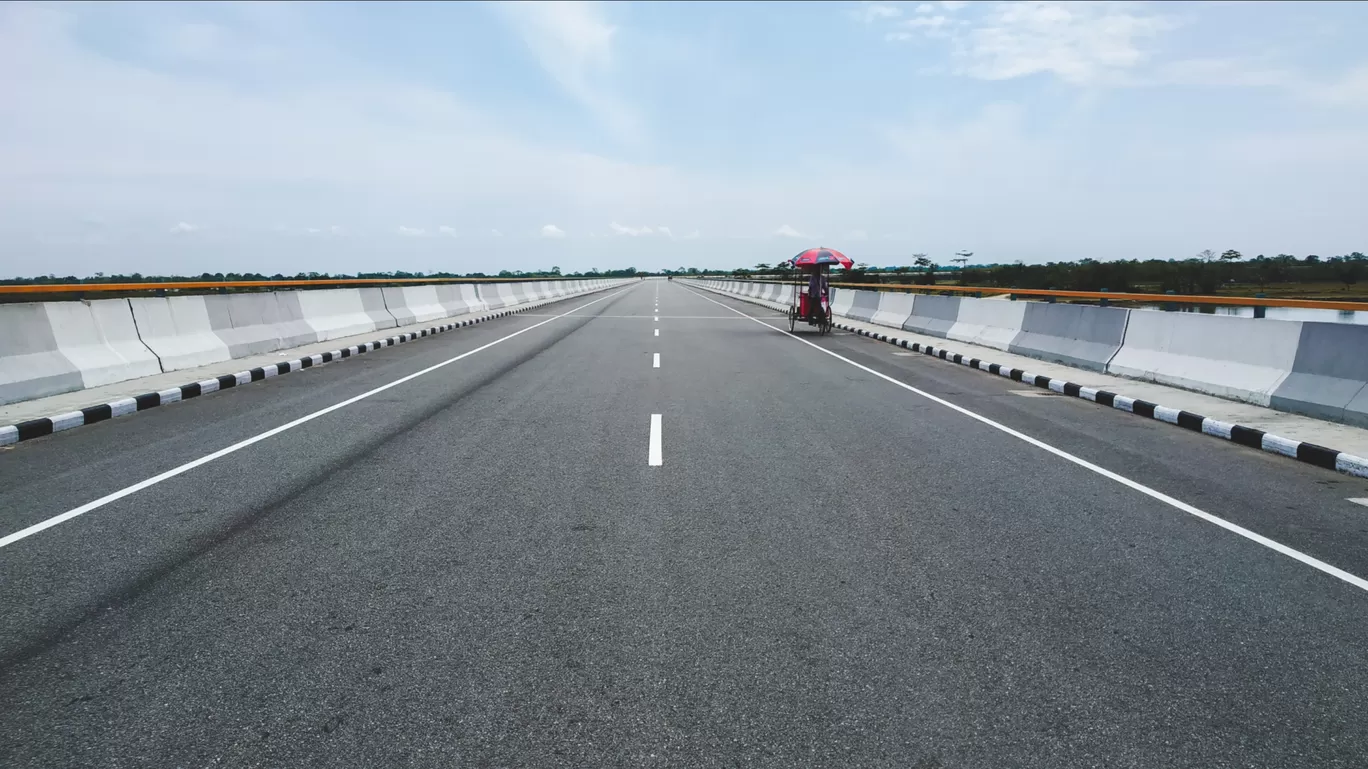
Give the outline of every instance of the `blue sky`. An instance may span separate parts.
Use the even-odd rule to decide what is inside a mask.
[[[1360,3],[958,3],[156,3],[0,4],[0,273],[424,270],[727,266],[777,261],[811,245],[830,245],[871,264],[906,264],[919,251],[943,263],[963,248],[985,261],[1188,257],[1201,249],[1332,254],[1368,250],[1368,5]]]

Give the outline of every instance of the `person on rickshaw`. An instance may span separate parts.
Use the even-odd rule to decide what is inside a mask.
[[[819,313],[828,303],[829,291],[827,274],[823,271],[814,268],[809,278],[805,299],[805,305],[802,309],[802,314],[805,319],[810,318]]]

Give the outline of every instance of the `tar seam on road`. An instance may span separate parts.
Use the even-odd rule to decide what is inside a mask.
[[[1088,470],[1121,484],[1181,511],[1220,527],[1281,554],[1294,559],[1368,593],[1368,581],[1297,550],[1127,478],[951,402],[921,390],[767,323],[763,320],[747,314],[686,288],[700,297],[850,365],[913,393],[946,407]]]
[[[636,286],[632,285],[581,305],[560,315],[532,325],[434,365],[259,434],[80,506],[0,538],[0,548],[11,545],[30,536],[162,482],[266,439],[427,374],[558,319],[569,316],[579,310],[618,295]]]
[[[659,414],[652,414],[650,422],[649,442],[648,449],[648,465],[653,466],[660,466],[663,464],[662,449],[662,416]]]

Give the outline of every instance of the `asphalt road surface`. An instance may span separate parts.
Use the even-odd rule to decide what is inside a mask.
[[[776,313],[664,280],[647,282],[20,445],[0,454],[0,765],[7,767],[434,766],[1357,767],[1368,766],[1368,590],[1368,520],[1367,483],[844,334],[781,333]]]

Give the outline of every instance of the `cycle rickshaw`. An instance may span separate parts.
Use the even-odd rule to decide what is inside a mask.
[[[788,312],[790,332],[794,331],[800,321],[818,328],[819,334],[827,334],[833,326],[829,284],[830,269],[832,265],[839,265],[848,269],[853,266],[853,261],[838,251],[827,248],[815,248],[804,251],[788,261],[795,269],[796,278],[792,293],[791,305]]]

